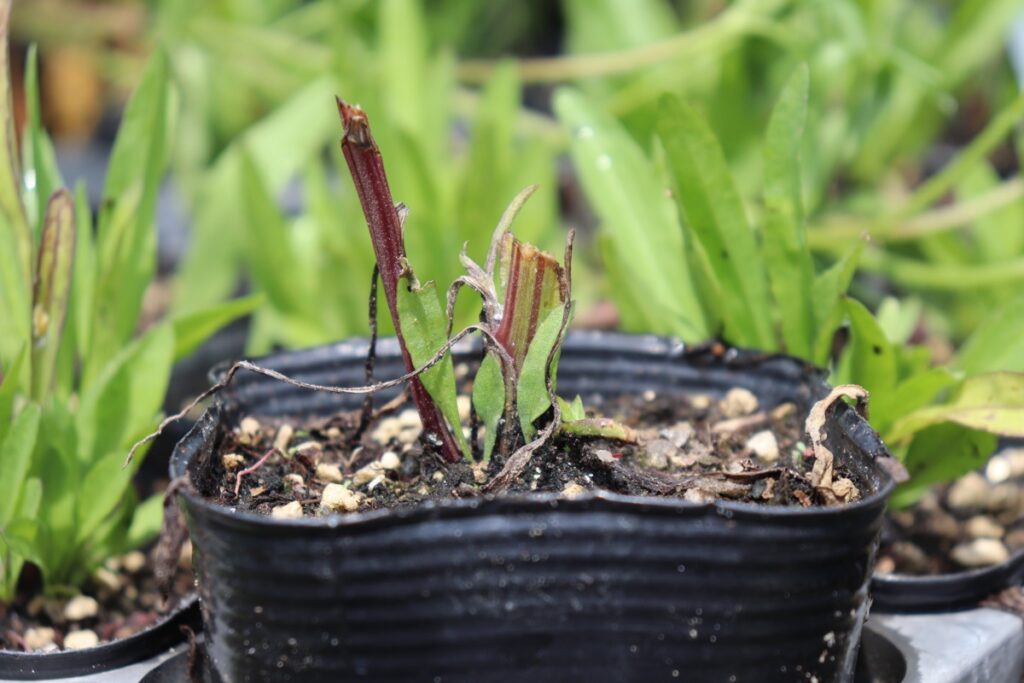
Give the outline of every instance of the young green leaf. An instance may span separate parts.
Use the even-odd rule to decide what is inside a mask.
[[[397,308],[405,345],[415,367],[421,367],[429,361],[447,341],[447,318],[441,305],[433,281],[420,286],[410,274],[399,280],[397,291]],[[472,459],[472,452],[462,430],[457,406],[455,378],[451,356],[446,353],[443,359],[420,376],[421,382],[443,415],[465,459]]]
[[[0,488],[5,492],[0,498],[0,529],[13,517],[22,485],[29,473],[32,456],[35,449],[40,422],[41,410],[36,403],[28,403],[14,419],[6,437],[0,446]]]
[[[62,189],[54,193],[47,205],[38,253],[33,295],[32,366],[32,396],[40,402],[46,397],[52,386],[58,351],[61,343],[73,276],[76,234],[74,205],[70,193]]]
[[[91,538],[105,519],[116,510],[131,482],[133,468],[123,468],[124,455],[123,451],[113,451],[100,458],[87,469],[76,501],[75,516],[77,526],[75,536],[76,542],[81,543]]]
[[[23,173],[27,176],[24,186],[24,203],[30,215],[30,224],[41,224],[46,213],[47,203],[53,192],[64,184],[60,175],[52,145],[41,122],[38,76],[37,48],[33,44],[29,49],[26,60],[25,91],[27,121],[22,148],[23,156]]]
[[[550,405],[547,387],[547,380],[549,373],[554,377],[557,369],[557,354],[549,367],[548,360],[561,332],[564,314],[562,307],[550,311],[546,317],[537,328],[529,347],[519,374],[519,383],[517,391],[517,407],[521,427],[527,439],[531,439],[536,432],[534,421],[546,412]]]
[[[945,404],[918,409],[896,421],[887,435],[890,440],[899,442],[930,426],[946,422],[956,423],[965,427],[1010,437],[1024,438],[1024,373],[996,372],[982,374],[966,378],[953,398]]]
[[[493,452],[502,418],[505,410],[505,387],[501,364],[492,353],[488,353],[482,362],[474,378],[473,385],[472,402],[474,409],[481,420],[485,429],[483,451],[483,460],[489,460]]]
[[[600,110],[575,90],[564,88],[556,92],[554,106],[559,119],[571,132],[570,151],[581,181],[601,221],[602,234],[609,238],[609,247],[605,253],[614,255],[616,263],[613,269],[623,275],[619,279],[637,293],[628,299],[639,307],[625,315],[627,319],[643,319],[643,331],[679,335],[688,341],[703,341],[711,333],[693,281],[687,269],[684,239],[674,209],[642,151],[618,122]]]
[[[135,332],[145,290],[156,269],[156,238],[153,222],[157,194],[167,159],[172,102],[166,56],[159,50],[147,65],[140,84],[127,105],[112,153],[105,184],[97,235],[97,249],[99,272],[94,298],[95,310],[90,354],[85,365],[84,377],[87,381],[97,376],[109,359],[132,338]]]
[[[808,359],[812,357],[815,327],[813,301],[814,283],[813,261],[807,245],[801,197],[800,154],[803,130],[806,118],[809,74],[804,64],[789,79],[772,113],[764,143],[764,258],[773,297],[779,314],[782,335],[787,353]]]
[[[81,397],[80,408],[75,416],[78,458],[84,466],[93,463],[113,452],[119,453],[122,460],[129,445],[141,434],[146,434],[160,411],[170,374],[174,348],[174,338],[170,323],[160,323],[118,353],[104,369],[94,382],[86,387]]]
[[[22,310],[12,305],[20,300],[28,308],[27,293],[31,285],[31,256],[33,240],[21,197],[21,171],[16,152],[18,146],[15,129],[10,78],[8,31],[12,3],[6,2],[0,9],[0,97],[3,103],[2,112],[3,119],[0,123],[0,239],[0,253],[14,256],[0,259],[2,291],[9,299],[0,313],[18,313]],[[24,322],[27,330],[27,316]],[[21,298],[18,293],[26,293]],[[9,318],[17,322],[19,318]],[[0,336],[7,337],[9,333]]]
[[[172,321],[174,340],[174,360],[178,361],[188,356],[214,333],[233,321],[256,310],[266,298],[261,294],[250,295],[174,317]]]
[[[848,297],[846,301],[846,311],[850,319],[851,334],[849,347],[844,354],[840,375],[843,379],[837,383],[851,383],[860,385],[869,391],[873,397],[885,401],[896,383],[897,363],[895,351],[869,310],[857,300]]]
[[[21,376],[29,354],[29,345],[27,341],[9,366],[0,368],[0,443],[3,443],[14,417],[15,398],[21,387]]]
[[[956,367],[969,374],[999,370],[1024,371],[1024,291],[1003,306],[996,309],[981,322],[959,350],[954,361]]]
[[[897,384],[891,392],[877,397],[872,396],[871,407],[871,425],[887,439],[890,439],[889,430],[894,422],[908,413],[931,404],[943,392],[957,385],[957,379],[948,369],[935,367],[913,375]]]
[[[903,461],[910,475],[908,483],[900,487],[894,495],[892,503],[895,508],[904,507],[914,502],[931,486],[938,482],[951,481],[983,465],[996,449],[998,438],[989,432],[964,427],[958,424],[946,422],[932,425],[915,433]]]
[[[722,291],[721,305],[726,337],[733,343],[768,350],[778,347],[773,331],[763,263],[755,235],[747,219],[744,206],[717,140],[709,127],[695,111],[675,97],[665,95],[660,102],[658,133],[667,154],[674,181],[674,192],[684,221],[703,248]]]
[[[814,362],[823,366],[827,365],[830,359],[834,333],[845,317],[844,297],[855,272],[863,246],[863,242],[858,241],[843,257],[829,268],[815,277],[813,295],[813,306],[815,329]]]

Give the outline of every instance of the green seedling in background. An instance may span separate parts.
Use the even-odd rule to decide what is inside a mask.
[[[571,134],[573,159],[600,218],[605,260],[626,328],[642,331],[654,328],[695,343],[714,333],[737,345],[788,352],[833,369],[833,382],[864,385],[872,394],[871,421],[904,460],[912,477],[896,497],[899,503],[911,502],[929,484],[958,476],[982,464],[995,448],[996,435],[1020,435],[1024,405],[1024,374],[1010,372],[985,374],[980,350],[999,346],[995,338],[1022,321],[999,319],[979,328],[964,349],[964,357],[949,368],[933,367],[927,347],[907,345],[921,308],[908,305],[909,319],[894,301],[882,306],[877,320],[863,304],[846,294],[860,253],[859,244],[829,268],[818,270],[808,245],[805,214],[800,195],[800,147],[806,116],[808,72],[800,68],[787,84],[772,114],[762,147],[766,181],[760,208],[743,203],[715,136],[697,113],[677,99],[663,99],[653,160],[649,160],[618,124],[574,90],[559,91],[555,110]],[[997,362],[1019,358],[1020,336],[1004,339]],[[849,329],[850,340],[836,359],[832,343],[839,329]],[[657,304],[674,297],[678,305],[670,310]],[[690,278],[681,286],[673,279]]]
[[[40,568],[48,594],[75,593],[95,568],[110,557],[141,546],[157,535],[162,514],[162,494],[140,502],[130,483],[136,468],[121,467],[124,450],[157,422],[173,362],[185,356],[222,325],[258,306],[259,297],[235,301],[157,323],[139,333],[144,291],[153,279],[155,264],[154,208],[157,191],[165,166],[177,100],[168,80],[166,57],[159,53],[153,58],[125,112],[114,148],[95,227],[83,186],[72,196],[57,172],[51,144],[40,123],[35,50],[30,51],[25,82],[28,102],[28,120],[17,157],[8,73],[6,36],[0,37],[2,91],[0,179],[0,318],[5,324],[0,340],[0,549],[0,602],[11,602],[25,561]]]

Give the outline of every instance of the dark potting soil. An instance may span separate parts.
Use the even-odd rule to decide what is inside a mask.
[[[721,499],[779,506],[809,506],[858,500],[862,483],[837,463],[830,488],[815,486],[812,471],[816,457],[804,429],[804,418],[791,403],[764,411],[750,392],[736,388],[717,401],[706,396],[656,397],[654,393],[606,402],[599,406],[600,417],[612,418],[635,432],[635,443],[558,434],[532,454],[527,466],[503,488],[502,493],[553,492],[572,498],[594,489],[629,495],[675,497],[702,503]],[[398,507],[433,500],[486,495],[506,460],[497,454],[487,462],[446,464],[420,435],[421,422],[409,403],[382,410],[360,436],[358,411],[307,421],[243,417],[235,428],[222,434],[212,459],[201,471],[192,473],[192,483],[205,497],[235,509],[288,518]],[[460,396],[460,411],[465,424],[470,423],[469,400]]]
[[[142,552],[133,552],[110,560],[94,572],[80,595],[61,597],[48,597],[41,595],[19,598],[10,606],[0,605],[0,649],[24,652],[53,652],[66,649],[81,649],[128,637],[153,625],[194,593],[190,546],[185,545],[165,601],[152,570],[153,565]]]
[[[932,489],[911,507],[889,513],[882,533],[882,542],[876,572],[916,575],[931,575],[958,572],[1002,563],[1024,548],[1024,449],[1009,449],[993,458],[987,473],[971,472],[953,483]],[[1000,466],[994,469],[992,463]]]

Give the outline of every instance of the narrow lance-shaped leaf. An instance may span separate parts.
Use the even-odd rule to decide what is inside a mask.
[[[438,298],[435,284],[431,281],[421,285],[409,271],[400,281],[397,293],[397,301],[404,342],[414,367],[423,367],[448,340],[447,331],[447,318]],[[472,452],[461,429],[452,357],[447,353],[443,359],[421,375],[419,379],[448,424],[461,452],[466,459],[471,459]]]
[[[28,51],[25,76],[25,93],[27,116],[22,146],[23,164],[23,202],[33,223],[42,221],[51,194],[63,184],[56,161],[52,144],[42,125],[41,118],[38,78],[38,63],[36,46],[32,45]]]
[[[3,332],[0,336],[0,362],[10,362],[30,336],[31,277],[33,240],[21,199],[21,186],[10,84],[10,70],[7,34],[12,3],[8,0],[0,5],[0,95],[2,99],[0,127],[0,256],[0,319],[3,323]]]
[[[73,272],[75,248],[75,209],[70,193],[62,188],[52,195],[47,206],[40,242],[33,292],[32,333],[32,395],[37,401],[45,397],[51,386],[63,330]]]
[[[348,105],[339,99],[337,104],[344,130],[341,145],[367,221],[384,291],[407,370],[411,371],[416,368],[401,330],[397,293],[405,259],[405,252],[400,218],[392,198],[380,152],[371,134],[368,118],[359,107]],[[444,456],[450,462],[457,462],[461,456],[461,450],[452,433],[445,427],[443,414],[417,377],[411,381],[411,392],[422,422],[424,431],[438,439]]]
[[[0,95],[3,99],[3,120],[0,124],[0,156],[0,205],[9,228],[16,234],[16,254],[25,278],[29,278],[31,255],[31,235],[21,198],[20,167],[17,154],[18,145],[15,135],[14,114],[10,82],[10,70],[8,42],[8,33],[11,9],[13,2],[5,1],[0,6]]]
[[[772,113],[764,143],[764,250],[768,279],[779,316],[782,334],[787,353],[810,360],[812,355],[814,338],[814,322],[812,305],[813,283],[813,262],[807,245],[802,206],[799,155],[808,97],[808,69],[803,65],[789,80]]]
[[[770,350],[778,347],[773,332],[763,263],[754,233],[747,219],[744,206],[719,144],[707,123],[692,109],[677,98],[666,95],[661,101],[661,111],[658,121],[658,134],[664,146],[675,183],[674,190],[681,213],[689,229],[702,246],[722,291],[721,303],[726,336],[731,342]]]

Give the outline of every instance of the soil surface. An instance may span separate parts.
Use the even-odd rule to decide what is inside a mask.
[[[167,600],[162,595],[152,570],[153,565],[142,552],[133,552],[111,560],[95,571],[81,594],[67,597],[45,597],[41,595],[20,599],[10,606],[0,605],[0,649],[34,652],[50,652],[68,649],[82,649],[130,636],[156,623],[194,592],[190,546],[186,546],[178,563]]]
[[[890,512],[884,529],[876,573],[896,573],[916,575],[929,575],[956,572],[999,564],[1024,548],[1024,449],[1007,449],[993,457],[984,472],[971,472],[950,485],[931,489],[914,505],[904,510]]]
[[[533,454],[523,471],[500,487],[502,493],[555,492],[571,498],[596,490],[635,495],[670,496],[701,503],[724,499],[769,505],[805,506],[841,503],[858,499],[862,483],[836,463],[835,472],[828,475],[840,497],[816,484],[814,452],[804,431],[804,418],[792,403],[765,410],[748,390],[732,389],[720,401],[704,396],[658,398],[653,394],[610,401],[587,411],[587,418],[612,419],[625,426],[635,442],[557,434]],[[409,403],[391,406],[375,415],[367,428],[360,433],[358,411],[305,422],[243,416],[236,427],[222,435],[209,467],[193,475],[193,483],[202,495],[232,508],[287,518],[398,507],[430,500],[479,496],[492,492],[506,459],[497,453],[489,462],[445,464],[420,435],[421,425],[417,414]],[[459,398],[465,424],[472,424],[468,399]]]

